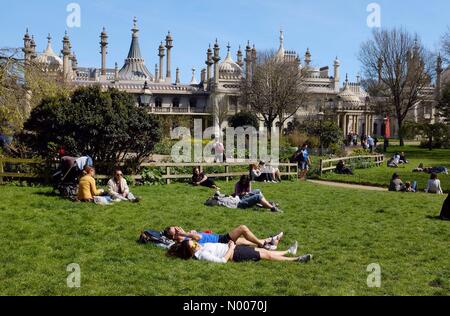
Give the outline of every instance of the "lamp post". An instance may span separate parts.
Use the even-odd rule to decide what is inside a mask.
[[[149,82],[145,81],[143,89],[143,93],[144,94],[140,95],[140,100],[141,106],[146,106],[150,105],[151,101],[151,93],[149,88],[148,83]]]
[[[325,115],[326,114],[322,111],[318,113],[318,115],[320,123],[320,132],[319,136],[320,144],[320,156],[324,155],[323,154],[323,129],[323,120]]]

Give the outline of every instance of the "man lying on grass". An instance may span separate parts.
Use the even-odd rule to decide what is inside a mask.
[[[205,203],[206,206],[220,206],[232,209],[246,209],[251,208],[256,206],[260,206],[261,208],[269,210],[274,213],[281,213],[282,211],[279,206],[274,203],[269,202],[264,196],[260,190],[254,190],[244,196],[230,196],[224,195],[218,192],[212,197],[208,199]]]
[[[280,261],[287,261],[305,263],[312,259],[312,255],[308,254],[300,257],[288,257],[288,255],[296,255],[298,245],[296,241],[287,251],[273,251],[260,248],[255,248],[248,246],[241,245],[237,246],[232,240],[228,244],[214,243],[208,243],[201,245],[196,241],[188,239],[171,247],[168,252],[168,255],[187,260],[194,258],[203,261],[207,261],[215,263],[227,263],[228,261],[239,262],[246,262],[251,261],[256,262],[261,260]]]
[[[164,236],[169,239],[179,243],[181,243],[186,240],[192,240],[202,245],[209,243],[215,243],[228,244],[231,240],[237,245],[263,248],[267,250],[276,250],[280,241],[285,234],[282,232],[272,237],[264,239],[260,239],[254,235],[252,231],[246,225],[242,225],[223,235],[207,233],[200,233],[196,231],[185,232],[181,227],[174,227],[176,226],[167,227],[164,231]]]

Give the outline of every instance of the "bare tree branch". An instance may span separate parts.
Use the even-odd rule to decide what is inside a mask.
[[[373,38],[362,44],[359,55],[359,59],[363,66],[364,76],[364,81],[367,89],[376,99],[376,107],[379,112],[394,114],[398,124],[401,144],[403,144],[403,138],[401,129],[404,121],[411,109],[419,103],[425,101],[426,97],[423,93],[425,88],[430,86],[433,74],[433,60],[432,56],[424,47],[416,35],[413,35],[402,29],[393,29],[391,30],[384,30],[374,31]]]
[[[249,105],[251,110],[261,115],[267,127],[271,128],[277,119],[280,131],[284,123],[295,115],[301,107],[305,105],[307,97],[304,72],[299,67],[298,63],[279,58],[272,50],[259,53],[254,73],[251,80],[243,79],[241,86],[241,90],[242,100],[244,104]]]

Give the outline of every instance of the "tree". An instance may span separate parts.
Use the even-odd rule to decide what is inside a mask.
[[[251,110],[260,115],[269,129],[273,128],[275,121],[278,121],[278,127],[282,130],[284,123],[295,115],[301,107],[305,105],[307,98],[307,88],[305,84],[305,76],[304,71],[300,69],[297,62],[290,61],[277,57],[274,52],[261,52],[258,56],[251,79],[242,79],[241,88],[242,103],[250,106]]]
[[[0,51],[0,134],[12,135],[20,131],[23,127],[24,122],[28,119],[32,109],[41,102],[43,98],[55,96],[68,96],[72,88],[56,78],[45,73],[39,65],[31,61],[25,63],[20,49],[12,49],[2,48]]]
[[[442,40],[442,48],[444,52],[444,56],[447,62],[450,62],[450,27],[448,27],[447,32],[443,35]]]
[[[235,128],[242,127],[246,127],[250,126],[255,128],[258,129],[259,127],[259,121],[258,117],[254,114],[250,112],[244,111],[237,113],[229,118],[229,124],[230,126]]]
[[[419,128],[422,133],[423,136],[427,138],[427,147],[428,147],[430,151],[434,148],[440,148],[444,142],[448,132],[448,127],[446,124],[440,123],[424,123],[419,125]]]
[[[369,91],[378,93],[374,96],[377,101],[377,105],[382,108],[385,113],[395,114],[399,131],[400,144],[404,146],[404,138],[401,132],[403,123],[411,109],[421,102],[425,101],[426,97],[422,92],[424,88],[430,85],[432,76],[433,62],[431,56],[424,48],[417,36],[415,36],[402,29],[394,29],[390,30],[382,30],[374,31],[373,38],[362,44],[359,55],[359,59],[362,64],[365,80],[368,86]]]
[[[113,89],[102,92],[99,86],[85,88],[78,88],[70,97],[53,97],[45,99],[32,111],[30,119],[25,124],[26,132],[23,136],[27,144],[42,156],[49,156],[53,154],[49,149],[49,145],[58,146],[63,146],[69,155],[90,155],[94,160],[113,165],[123,162],[128,162],[135,166],[139,165],[152,151],[155,144],[161,139],[160,125],[157,119],[142,108],[136,107],[133,95]]]

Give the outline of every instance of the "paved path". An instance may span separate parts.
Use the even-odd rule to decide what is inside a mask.
[[[386,192],[388,190],[385,188],[377,187],[373,186],[369,186],[352,184],[333,182],[329,181],[315,180],[308,180],[308,182],[323,185],[335,187],[345,188],[358,189],[373,191],[382,191]]]

